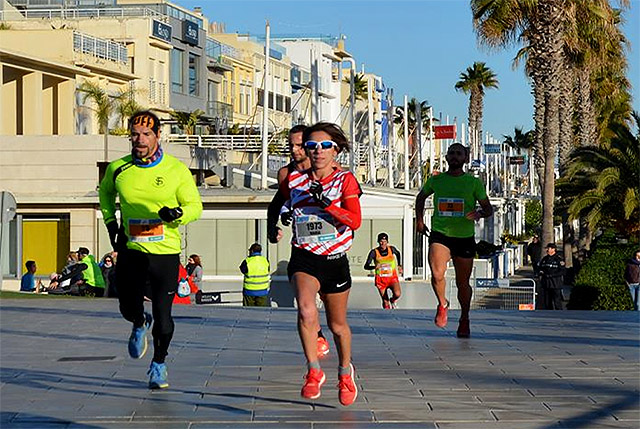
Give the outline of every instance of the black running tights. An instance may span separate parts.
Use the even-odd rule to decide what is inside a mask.
[[[179,254],[166,255],[150,254],[128,249],[118,252],[116,268],[116,280],[118,287],[118,294],[120,311],[124,318],[138,327],[142,326],[144,322],[144,296],[146,295],[152,300],[152,313],[154,320],[152,332],[154,348],[153,362],[163,363],[167,355],[169,346],[174,332],[174,324],[171,314],[173,300],[177,289],[179,269]]]

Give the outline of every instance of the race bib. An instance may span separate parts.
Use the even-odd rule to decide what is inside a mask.
[[[438,210],[439,216],[448,217],[464,217],[464,199],[460,198],[438,198]]]
[[[155,242],[164,240],[164,225],[161,219],[129,219],[129,240],[133,242]]]
[[[308,214],[300,216],[296,216],[295,220],[296,236],[298,243],[317,243],[324,242],[335,239],[337,236],[337,231],[333,222],[333,218],[329,215],[319,214]]]
[[[387,263],[383,263],[379,265],[379,276],[384,277],[390,277],[393,275],[393,271],[392,264]]]

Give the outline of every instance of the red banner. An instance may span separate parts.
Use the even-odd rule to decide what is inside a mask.
[[[434,139],[451,139],[455,140],[457,136],[457,129],[456,125],[438,125],[433,127],[434,129]]]

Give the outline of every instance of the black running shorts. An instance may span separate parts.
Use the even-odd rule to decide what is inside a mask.
[[[308,251],[300,249],[292,246],[291,256],[287,270],[290,281],[296,272],[303,272],[316,278],[320,284],[320,292],[324,294],[339,293],[343,292],[351,288],[352,284],[350,273],[349,262],[346,253],[325,256],[321,255],[317,255]]]
[[[470,258],[474,258],[476,253],[476,245],[474,237],[459,238],[455,237],[450,237],[436,231],[432,231],[429,238],[429,244],[437,243],[446,246],[450,251],[452,257]]]

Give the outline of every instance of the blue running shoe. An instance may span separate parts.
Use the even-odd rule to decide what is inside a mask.
[[[157,363],[152,361],[149,369],[147,373],[150,377],[149,382],[149,389],[164,389],[169,387],[169,384],[167,380],[167,368],[165,363]]]
[[[139,359],[143,357],[147,350],[147,340],[146,333],[148,329],[150,329],[152,321],[153,320],[151,314],[144,312],[145,322],[142,327],[137,328],[133,327],[129,340],[128,347],[128,351],[130,356],[135,359]]]

